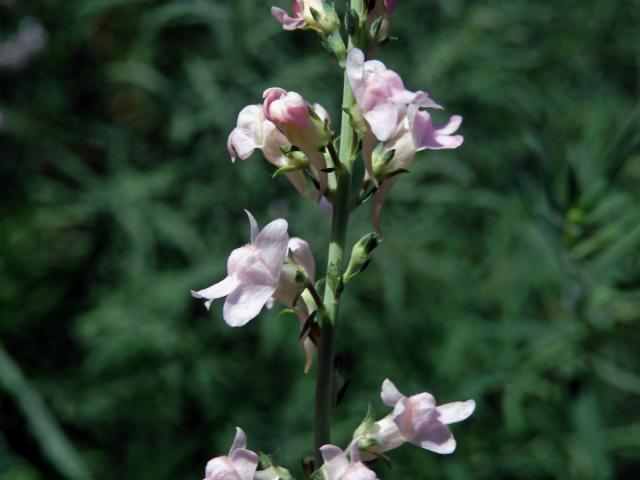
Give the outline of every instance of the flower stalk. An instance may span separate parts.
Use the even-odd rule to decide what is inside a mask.
[[[354,103],[354,97],[345,71],[344,78],[339,152],[338,157],[339,161],[334,165],[337,182],[332,214],[331,231],[327,267],[327,280],[325,286],[323,302],[326,310],[326,321],[322,322],[318,350],[315,402],[314,457],[316,466],[322,465],[322,457],[320,447],[331,443],[331,418],[335,402],[333,362],[335,355],[335,340],[339,299],[342,282],[341,276],[343,268],[346,238],[350,213],[351,177],[354,155],[353,156],[355,133],[351,126],[348,111]],[[362,6],[362,0],[351,0],[351,8],[359,11]],[[353,46],[350,38],[349,49]]]

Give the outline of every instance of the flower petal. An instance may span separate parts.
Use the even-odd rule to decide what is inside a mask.
[[[444,125],[435,126],[437,133],[443,135],[449,135],[456,132],[460,126],[462,122],[463,118],[459,115],[455,115],[450,117],[449,121]]]
[[[238,327],[244,325],[257,316],[262,308],[275,291],[275,287],[267,285],[253,284],[242,284],[227,296],[223,309],[223,317],[227,324],[233,327]]]
[[[273,277],[277,280],[281,271],[287,252],[287,246],[289,238],[287,231],[288,225],[285,219],[276,219],[265,226],[263,230],[258,234],[252,244],[257,249]]]
[[[447,124],[440,126],[434,126],[430,115],[425,111],[420,111],[413,106],[408,109],[407,115],[417,150],[432,149],[451,149],[459,147],[463,142],[463,137],[459,135],[451,135],[449,134],[455,132],[462,122],[462,117],[458,116],[452,116]]]
[[[227,479],[232,480],[235,476],[234,468],[228,457],[224,456],[220,456],[212,459],[207,462],[205,470],[205,480],[210,480]]]
[[[356,48],[351,48],[348,53],[346,64],[346,71],[349,82],[355,97],[359,104],[361,104],[363,99],[365,86],[364,81],[364,68],[365,60],[364,53],[360,50]]]
[[[256,284],[273,286],[274,289],[277,284],[277,279],[265,263],[260,252],[251,244],[233,250],[230,255],[227,262],[227,270],[229,275],[237,277],[240,284]]]
[[[414,443],[425,449],[441,454],[449,454],[455,451],[456,446],[456,442],[449,428],[444,424],[438,422],[434,422],[429,424],[425,424],[419,432],[416,432],[416,436],[412,443]]]
[[[401,394],[393,382],[388,379],[385,379],[382,384],[381,397],[382,401],[387,405],[393,407],[402,399],[407,398],[402,394]]]
[[[358,462],[352,464],[341,478],[341,480],[379,480],[376,474],[362,463]]]
[[[320,448],[321,453],[324,460],[324,464],[329,480],[339,480],[349,467],[349,462],[345,453],[339,448],[333,445],[328,444],[321,447]]]
[[[439,414],[439,421],[445,424],[449,424],[462,421],[468,418],[474,411],[476,406],[474,400],[469,400],[464,402],[454,402],[441,405],[436,408]]]
[[[244,448],[236,449],[230,456],[230,459],[239,477],[239,480],[253,480],[256,471],[258,466],[258,454]]]
[[[284,30],[292,30],[301,29],[308,25],[307,24],[302,17],[292,17],[287,14],[284,10],[274,6],[271,9],[271,13],[272,17],[278,21],[282,25]]]
[[[259,233],[259,229],[258,224],[254,216],[246,209],[244,210],[248,217],[250,225],[250,235],[251,243],[253,243]]]
[[[236,433],[231,447],[229,451],[229,456],[237,449],[243,449],[246,447],[247,441],[246,435],[244,431],[240,427],[236,427]]]
[[[364,116],[371,128],[372,133],[381,141],[387,141],[392,137],[396,130],[398,125],[399,113],[398,109],[394,104],[388,103],[378,103],[374,108],[364,113]]]
[[[310,280],[314,282],[315,276],[315,261],[308,242],[298,237],[293,237],[289,239],[288,246],[288,250],[292,251],[293,258],[305,271]]]
[[[198,291],[191,291],[191,295],[196,298],[206,299],[205,306],[208,310],[209,309],[214,299],[220,298],[229,295],[239,284],[237,277],[231,275],[226,277],[219,282],[205,289]]]
[[[253,152],[255,148],[261,148],[265,145],[265,140],[276,127],[270,122],[266,121],[262,107],[259,103],[255,105],[249,105],[243,108],[238,115],[236,128],[232,131],[228,138],[227,145],[230,155],[234,161],[237,154],[242,160],[248,158]]]

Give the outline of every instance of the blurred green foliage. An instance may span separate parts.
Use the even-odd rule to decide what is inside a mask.
[[[0,69],[0,196],[0,343],[0,468],[0,480],[84,478],[83,463],[95,478],[201,478],[206,459],[227,452],[236,424],[248,431],[250,448],[270,452],[299,475],[299,459],[311,451],[313,375],[302,376],[303,353],[296,345],[298,320],[269,311],[241,330],[226,327],[217,303],[208,314],[187,292],[223,277],[227,253],[249,237],[243,207],[252,210],[262,224],[276,216],[287,216],[292,234],[311,239],[318,263],[323,266],[329,222],[312,202],[300,199],[284,179],[270,180],[272,169],[259,156],[231,165],[225,141],[242,106],[259,101],[263,88],[278,85],[320,102],[338,119],[341,73],[309,33],[282,33],[263,0],[49,0],[38,2],[1,0],[0,38],[7,38],[27,16],[40,21],[48,33],[47,47],[23,66]],[[409,89],[425,89],[451,113],[463,114],[465,143],[459,150],[423,153],[396,186],[383,213],[384,240],[367,272],[351,282],[343,298],[338,342],[351,387],[336,413],[334,441],[344,446],[371,402],[380,416],[387,412],[377,396],[382,379],[390,376],[404,393],[431,391],[441,402],[475,398],[479,408],[469,421],[453,427],[459,446],[453,457],[439,457],[409,446],[391,453],[392,467],[375,465],[385,479],[634,479],[640,474],[640,117],[640,0],[481,0],[401,0],[393,24],[394,40],[380,52],[384,61],[403,76]],[[352,241],[369,230],[368,209],[361,209],[352,222]],[[289,9],[291,1],[272,2]]]

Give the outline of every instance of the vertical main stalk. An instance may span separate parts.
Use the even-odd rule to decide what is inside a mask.
[[[335,195],[333,204],[330,243],[328,252],[327,275],[323,300],[327,315],[321,326],[321,333],[318,345],[318,357],[316,383],[314,453],[315,465],[317,469],[323,463],[319,448],[331,442],[331,418],[335,402],[333,374],[335,347],[336,324],[339,299],[338,287],[343,270],[345,244],[350,212],[350,193],[354,134],[350,124],[349,116],[344,112],[344,108],[350,108],[353,103],[353,95],[345,71],[343,87],[343,93],[339,157],[340,162],[335,171],[337,178]],[[361,0],[351,0],[351,8],[361,5]]]

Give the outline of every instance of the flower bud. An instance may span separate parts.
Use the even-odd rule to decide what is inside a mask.
[[[361,238],[353,247],[349,264],[342,280],[346,283],[353,277],[365,269],[372,258],[372,252],[377,247],[381,240],[381,236],[376,233],[369,233]]]
[[[301,150],[307,157],[312,167],[312,171],[318,182],[318,191],[321,196],[326,189],[327,175],[323,172],[327,166],[325,156],[320,150],[326,146],[331,139],[330,120],[327,111],[319,104],[309,105],[300,94],[279,88],[268,88],[263,95],[264,101],[263,105],[265,117],[274,124],[287,138],[290,142]]]
[[[278,88],[269,88],[263,93],[265,117],[276,125],[292,143],[308,154],[306,150],[317,150],[327,144],[330,138],[326,120],[308,105],[301,95],[296,92],[288,91]]]

